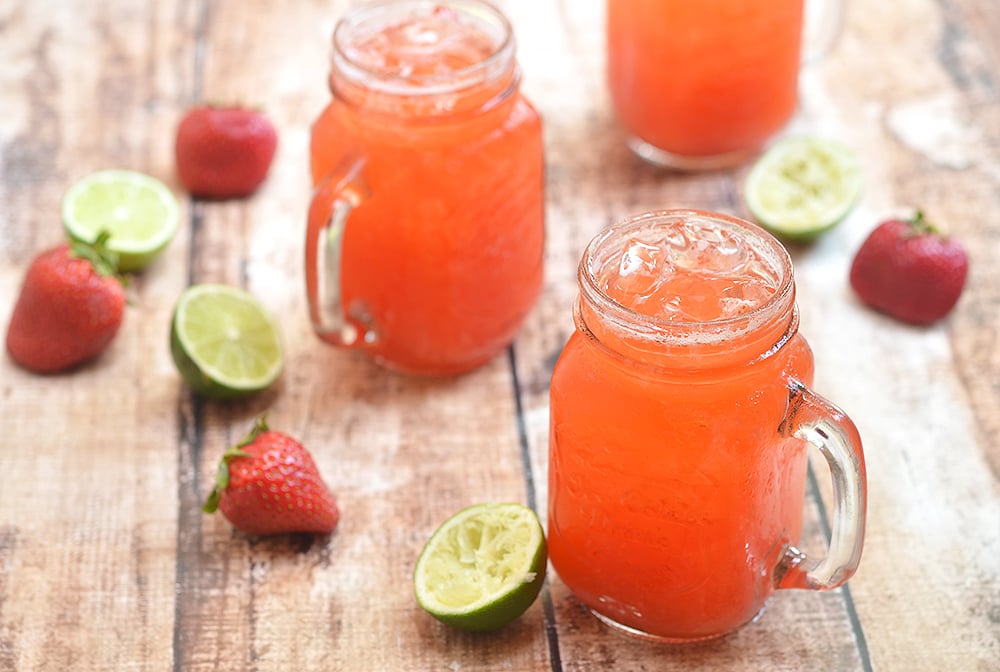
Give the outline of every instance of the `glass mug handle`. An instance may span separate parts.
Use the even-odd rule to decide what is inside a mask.
[[[802,63],[809,66],[824,59],[832,49],[842,30],[844,20],[846,0],[804,0],[804,17]]]
[[[857,569],[862,551],[867,506],[866,473],[861,441],[854,423],[838,408],[793,379],[789,385],[789,408],[781,428],[782,435],[800,439],[817,448],[827,461],[833,482],[834,514],[827,556],[816,562],[794,546],[788,546],[775,574],[778,588],[796,588],[822,590],[835,588],[846,582]]]
[[[341,280],[342,249],[345,231],[351,212],[371,194],[361,175],[365,162],[364,158],[355,156],[342,161],[335,170],[324,177],[314,189],[309,208],[306,251],[306,276],[310,316],[314,329],[323,339],[340,346],[349,347],[358,341],[358,330],[348,319],[342,299]]]

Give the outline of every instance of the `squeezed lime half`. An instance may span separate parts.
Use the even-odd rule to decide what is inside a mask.
[[[792,240],[809,240],[828,230],[846,218],[859,201],[863,188],[863,177],[859,159],[855,152],[839,142],[817,137],[789,137],[773,145],[756,161],[747,176],[744,187],[744,199],[752,216],[764,227],[780,237]]]
[[[414,573],[415,596],[420,606],[434,617],[451,626],[465,631],[492,631],[507,625],[523,614],[536,599],[544,582],[547,560],[547,549],[543,530],[535,512],[523,505],[511,503],[475,504],[460,511],[442,524],[431,536],[418,559]]]

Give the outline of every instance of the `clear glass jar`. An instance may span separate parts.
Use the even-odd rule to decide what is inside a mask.
[[[797,109],[800,63],[821,59],[840,32],[844,0],[811,0],[809,22],[804,0],[606,0],[607,17],[606,28],[607,74],[612,103],[634,153],[652,163],[683,170],[713,169],[739,165],[751,159],[787,125]]]
[[[691,640],[722,635],[754,619],[776,587],[833,588],[851,577],[860,559],[865,519],[865,473],[861,442],[853,423],[838,409],[808,389],[813,377],[813,356],[799,332],[792,264],[783,246],[759,227],[730,216],[698,211],[660,211],[620,221],[596,237],[587,248],[579,267],[580,294],[575,309],[576,328],[556,365],[550,387],[549,552],[554,569],[574,594],[602,620],[635,635],[664,640]],[[827,557],[817,564],[796,549],[801,531],[809,443],[818,447],[830,463],[836,501],[833,535]]]
[[[347,14],[335,27],[329,83],[333,98],[311,128],[311,166],[315,190],[310,209],[306,251],[306,280],[313,328],[322,339],[337,346],[358,348],[389,368],[418,374],[443,375],[465,372],[490,360],[512,341],[541,291],[544,235],[544,163],[540,117],[520,92],[520,76],[511,24],[496,8],[477,0],[420,1],[399,0],[366,4]]]

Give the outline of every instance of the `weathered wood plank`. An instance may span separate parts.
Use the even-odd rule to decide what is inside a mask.
[[[905,81],[927,85],[925,67],[913,67],[913,57],[934,58],[925,40],[911,34],[904,41],[896,32],[921,24],[917,18],[875,20],[868,12],[852,14],[842,44],[826,63],[811,69],[805,75],[803,109],[792,130],[833,133],[862,150],[871,173],[865,203],[852,220],[811,248],[793,249],[799,276],[804,332],[813,344],[817,358],[817,389],[840,403],[858,419],[871,450],[872,511],[869,544],[860,574],[850,585],[851,598],[828,611],[822,607],[832,596],[777,595],[762,620],[738,635],[740,654],[730,664],[742,666],[759,654],[762,663],[796,641],[809,642],[808,626],[799,619],[781,618],[773,622],[783,635],[769,639],[768,618],[793,600],[813,606],[828,637],[831,623],[843,633],[822,645],[806,646],[804,658],[787,662],[792,670],[810,661],[830,661],[831,651],[849,651],[833,669],[939,669],[964,661],[983,666],[995,658],[998,625],[990,613],[997,594],[997,564],[988,554],[957,550],[964,540],[975,536],[974,548],[995,548],[1000,515],[995,496],[997,479],[983,472],[982,456],[996,449],[988,431],[977,434],[961,404],[960,381],[953,378],[929,402],[941,411],[925,418],[923,441],[902,441],[904,428],[921,420],[912,414],[924,399],[910,390],[932,390],[948,369],[942,338],[927,336],[900,353],[893,342],[913,334],[865,311],[853,301],[845,280],[851,254],[881,213],[927,192],[947,167],[924,162],[918,170],[885,162],[901,154],[886,148],[893,136],[883,136],[885,117],[872,115],[872,108],[891,104],[893,94],[906,99]],[[570,255],[550,261],[550,271],[570,278],[578,255],[588,237],[612,217],[665,205],[695,205],[744,214],[733,197],[739,182],[716,178],[717,187],[706,186],[704,178],[659,175],[646,181],[617,149],[606,144],[616,133],[591,117],[567,131],[567,136],[595,138],[592,144],[556,143],[559,150],[576,154],[559,167],[576,173],[561,185],[577,192],[555,194],[554,216],[572,218],[573,243],[560,247]],[[921,598],[930,613],[945,613],[963,624],[940,636],[940,621],[914,609],[911,601],[889,598],[885,587],[903,574],[911,576],[903,585],[929,585],[944,580],[948,586],[934,602]],[[572,655],[578,640],[603,648],[593,624],[579,637],[580,607],[566,609],[559,596],[560,644],[564,661],[580,660],[581,669],[602,657],[595,651]],[[524,377],[535,384],[536,397],[528,401],[536,464],[543,465],[546,438],[544,382],[548,373],[544,367]],[[966,302],[978,301],[977,325],[955,326],[981,345],[995,343],[996,328],[980,329],[984,305],[996,305],[995,283],[973,279]],[[966,449],[945,474],[938,461],[924,461],[915,482],[899,478],[915,447],[931,452],[957,439]],[[652,669],[664,651],[639,645],[606,653],[602,659],[624,669]],[[549,294],[539,311],[547,311],[546,324],[560,324],[560,333],[568,333],[571,296]],[[712,653],[706,656],[669,653],[683,664],[725,669],[727,643],[703,646]],[[996,386],[995,347],[975,350],[976,367],[993,375],[970,375],[977,387]],[[929,563],[927,557],[908,557],[904,549],[921,547],[920,534],[943,534],[950,540]],[[969,230],[955,229],[971,246],[996,233],[969,213],[958,216]],[[961,193],[976,191],[970,210],[988,211],[995,200],[995,180],[980,189],[966,184]],[[869,54],[884,42],[908,47],[886,54],[887,68],[872,75]],[[525,361],[552,364],[555,330],[550,327],[541,351],[522,356]],[[909,510],[917,530],[900,530],[889,508]],[[942,498],[956,497],[943,505],[970,514],[969,529],[947,528],[965,517],[942,511]],[[952,206],[955,191],[935,188],[938,208]],[[965,150],[980,153],[974,163],[989,168],[989,145]],[[988,421],[997,414],[988,394],[980,404]],[[938,642],[934,647],[907,648],[905,643],[926,638]],[[680,200],[663,196],[677,182],[685,183]],[[922,3],[911,3],[905,8],[914,14],[934,10]],[[883,336],[877,347],[866,348],[863,339],[876,339],[890,329],[896,336]],[[578,97],[595,90],[591,82],[576,83]],[[961,496],[954,486],[970,477],[974,481]],[[927,529],[931,520],[944,517],[943,529]],[[974,656],[959,638],[975,638]],[[895,410],[886,408],[885,399],[901,398]],[[980,255],[989,256],[996,250],[979,244]],[[931,367],[921,377],[919,361],[927,361]],[[922,26],[941,26],[940,20],[923,20]],[[915,178],[921,185],[895,190]],[[969,179],[966,172],[952,175],[957,182]],[[551,90],[559,86],[554,80],[539,88]],[[577,132],[588,121],[590,133]],[[865,34],[874,25],[881,35]],[[887,370],[886,359],[899,363]],[[572,124],[570,113],[559,118]],[[950,324],[962,321],[961,311]],[[959,98],[955,109],[966,109]]]
[[[998,189],[995,148],[998,138],[995,72],[982,67],[995,41],[963,18],[954,4],[915,1],[853,14],[837,60],[829,64],[826,91],[838,107],[835,113],[872,169],[862,208],[824,243],[828,263],[802,263],[804,321],[818,354],[818,385],[852,414],[865,436],[871,493],[868,541],[860,572],[850,584],[875,669],[992,669],[1000,660],[1000,566],[995,559],[1000,543],[1000,503],[997,498],[997,385],[1000,375],[996,353],[997,311],[995,227],[980,215],[996,207]],[[950,320],[925,330],[905,327],[862,309],[845,286],[850,256],[879,218],[918,206],[961,238],[970,250],[972,270],[963,300]],[[874,44],[886,45],[876,69],[868,57]],[[876,25],[885,27],[883,36],[870,33]]]
[[[41,377],[28,374],[4,358],[1,376],[3,437],[0,441],[0,529],[4,529],[0,566],[0,668],[7,670],[165,669],[171,657],[171,625],[173,621],[176,469],[176,375],[164,344],[171,297],[183,278],[182,243],[132,285],[125,323],[112,348],[101,358],[69,375]],[[182,18],[171,3],[37,4],[8,5],[0,22],[4,113],[0,232],[0,297],[5,323],[28,259],[62,238],[58,204],[66,187],[89,171],[112,166],[134,168],[171,180],[172,160],[166,138],[177,84],[173,58],[194,47]]]
[[[861,150],[869,177],[863,203],[850,219],[812,246],[794,248],[804,332],[817,354],[816,390],[843,406],[859,424],[867,446],[871,495],[868,542],[860,571],[845,591],[776,594],[760,620],[725,640],[684,647],[655,646],[611,633],[583,610],[553,573],[543,598],[512,627],[485,637],[453,633],[418,609],[409,576],[423,542],[438,523],[463,505],[486,500],[526,501],[546,516],[548,375],[571,329],[577,258],[590,237],[616,217],[654,208],[696,206],[743,214],[738,192],[745,170],[686,176],[653,170],[630,157],[610,111],[603,79],[603,2],[501,2],[518,36],[525,91],[546,120],[548,223],[545,292],[512,350],[474,374],[442,382],[401,377],[317,341],[307,323],[301,266],[308,179],[308,126],[325,101],[329,35],[348,1],[114,2],[21,3],[0,9],[0,306],[12,306],[27,259],[60,238],[58,202],[69,182],[98,167],[130,167],[156,174],[180,192],[172,167],[173,129],[183,108],[196,100],[238,100],[266,107],[282,133],[275,163],[262,191],[244,202],[183,202],[185,226],[162,260],[136,280],[125,326],[109,353],[73,374],[38,378],[0,358],[0,670],[247,670],[309,669],[660,670],[685,669],[990,670],[1000,658],[1000,374],[997,226],[989,215],[1000,207],[999,6],[990,0],[903,0],[886,7],[849,5],[845,32],[834,53],[803,75],[802,111],[791,129],[832,134]],[[250,539],[199,511],[220,454],[265,410],[271,422],[309,445],[340,502],[344,520],[330,538]],[[193,399],[179,382],[165,346],[170,310],[185,285],[208,280],[247,287],[281,318],[288,354],[287,372],[276,388],[242,403],[220,404]],[[905,328],[860,307],[845,282],[850,256],[878,217],[917,204],[961,236],[972,252],[972,275],[959,308],[949,320],[929,329]],[[816,488],[806,500],[806,547],[820,551],[831,499],[822,464],[814,462]]]
[[[205,437],[190,463],[205,491],[221,452],[248,424],[248,416],[269,407],[271,424],[299,437],[311,450],[337,496],[344,517],[333,537],[296,547],[293,541],[255,542],[232,532],[225,521],[202,521],[200,536],[181,545],[180,562],[193,583],[178,608],[178,628],[183,636],[176,653],[182,669],[215,669],[221,660],[237,669],[286,669],[289,659],[324,669],[537,669],[544,666],[541,612],[536,608],[515,626],[488,640],[452,633],[420,610],[412,595],[411,572],[423,543],[438,524],[461,507],[480,501],[525,501],[525,488],[514,411],[514,399],[505,356],[469,376],[447,381],[426,381],[393,375],[352,353],[336,351],[317,340],[306,321],[301,263],[308,192],[307,127],[327,102],[326,63],[330,33],[343,5],[316,4],[296,14],[279,2],[258,2],[252,13],[236,2],[213,4],[205,29],[214,50],[204,58],[201,99],[245,99],[264,93],[268,98],[254,101],[270,112],[281,132],[279,155],[265,189],[245,204],[202,203],[192,254],[192,281],[224,281],[249,288],[281,316],[289,357],[286,373],[277,392],[239,407],[195,403],[189,412],[225,436]],[[194,495],[186,497],[188,510],[198,501]],[[270,33],[266,42],[251,38]]]

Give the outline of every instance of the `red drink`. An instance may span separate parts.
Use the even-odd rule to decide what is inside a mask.
[[[806,341],[798,334],[790,261],[778,243],[752,225],[712,213],[670,212],[627,220],[596,238],[580,267],[581,296],[575,313],[577,325],[555,368],[551,384],[548,551],[556,572],[577,597],[602,619],[634,633],[657,638],[682,640],[718,636],[752,620],[776,586],[829,587],[835,582],[803,575],[796,544],[801,531],[807,457],[803,441],[814,438],[802,418],[833,425],[847,437],[835,448],[857,463],[847,477],[855,491],[851,527],[850,548],[830,550],[844,564],[833,569],[841,583],[857,564],[864,513],[861,446],[851,422],[805,389],[813,375],[813,358]]]
[[[712,167],[736,164],[762,148],[790,119],[796,106],[804,0],[607,0],[607,57],[609,86],[619,119],[631,137],[630,144],[644,158],[682,168]]]
[[[378,361],[402,371],[429,374],[456,374],[486,362],[511,342],[538,295],[542,283],[543,223],[543,162],[540,118],[518,91],[519,75],[509,23],[482,3],[457,1],[440,3],[390,2],[367,7],[338,25],[330,83],[334,98],[312,127],[312,172],[317,191],[310,214],[307,248],[307,285],[314,327],[322,338],[337,345],[360,347]]]

